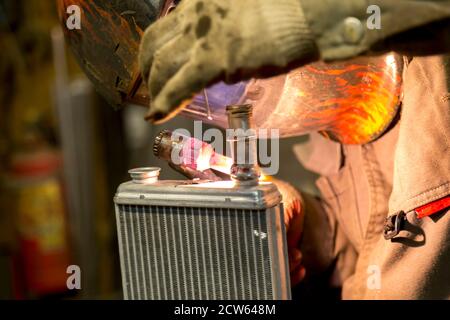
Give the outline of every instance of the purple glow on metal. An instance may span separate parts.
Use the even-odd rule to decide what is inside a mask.
[[[248,82],[241,82],[234,84],[226,84],[221,82],[205,90],[194,98],[191,104],[183,112],[185,115],[193,117],[200,120],[218,125],[225,126],[227,122],[226,110],[226,106],[241,103],[245,93]]]

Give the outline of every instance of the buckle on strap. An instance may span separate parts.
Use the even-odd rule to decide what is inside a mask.
[[[406,214],[404,211],[400,211],[386,218],[384,226],[384,232],[383,232],[385,240],[390,240],[397,236],[403,229],[404,225],[404,221],[406,220]]]

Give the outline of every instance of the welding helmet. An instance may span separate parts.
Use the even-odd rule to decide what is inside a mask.
[[[295,136],[317,131],[328,137],[347,144],[363,144],[378,138],[389,126],[397,114],[400,103],[402,78],[403,58],[397,54],[392,53],[377,57],[361,57],[348,61],[329,64],[321,62],[315,63],[293,70],[286,74],[266,79],[254,79],[233,84],[218,83],[200,92],[181,113],[192,118],[225,128],[227,127],[226,106],[236,104],[253,104],[254,124],[258,128],[279,129],[281,137]],[[120,1],[98,0],[59,0],[61,19],[65,25],[66,11],[67,7],[75,4],[81,6],[83,13],[82,30],[66,31],[66,37],[78,61],[99,92],[112,104],[119,106],[124,104],[131,103],[148,106],[149,100],[147,89],[140,76],[137,59],[140,40],[144,30],[159,18],[164,16],[174,9],[179,1],[169,0],[124,0]]]

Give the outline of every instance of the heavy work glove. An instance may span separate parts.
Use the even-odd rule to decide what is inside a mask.
[[[167,120],[185,105],[193,95],[209,85],[220,80],[234,81],[256,76],[269,76],[284,72],[295,66],[308,63],[318,58],[318,52],[313,37],[305,20],[300,0],[227,0],[183,0],[179,6],[166,17],[158,21],[146,30],[142,40],[139,59],[142,76],[147,82],[151,99],[151,105],[147,118],[155,122]]]

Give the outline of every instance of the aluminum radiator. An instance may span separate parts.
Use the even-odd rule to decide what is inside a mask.
[[[237,187],[231,182],[198,183],[182,181],[159,181],[148,184],[126,183],[120,186],[115,198],[119,246],[123,288],[125,299],[176,300],[269,300],[290,299],[290,285],[284,224],[281,197],[276,187],[269,183],[262,183],[258,186],[245,188]]]

